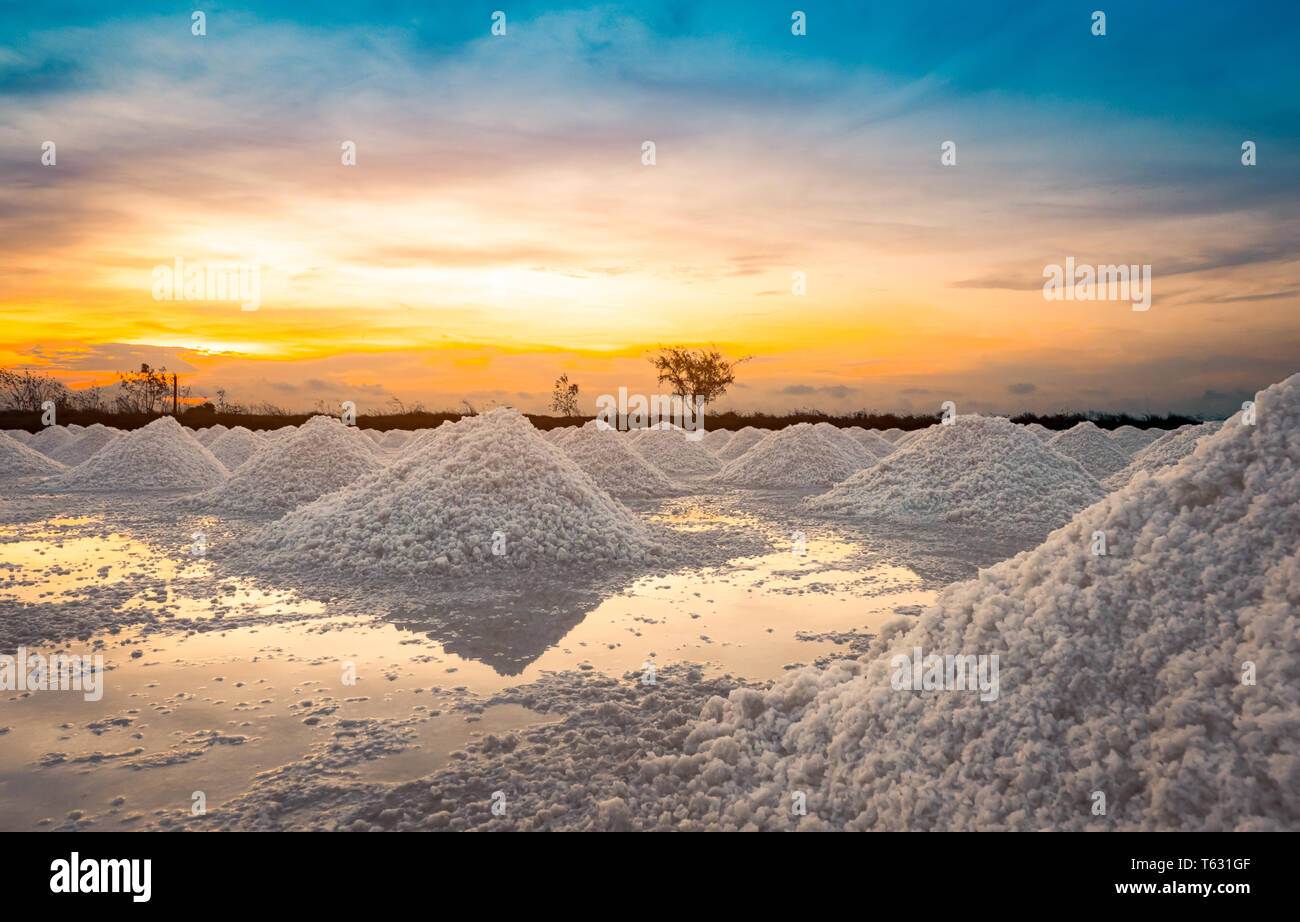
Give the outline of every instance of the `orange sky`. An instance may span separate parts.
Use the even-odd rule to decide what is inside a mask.
[[[233,58],[212,57],[190,74],[194,46],[161,42],[145,27],[115,26],[111,38],[135,68],[113,82],[93,81],[41,100],[9,98],[0,143],[8,181],[0,195],[0,365],[43,368],[80,387],[148,361],[178,371],[200,396],[225,386],[232,399],[301,409],[351,398],[364,408],[396,396],[434,408],[505,403],[540,411],[558,374],[579,382],[588,413],[598,394],[655,387],[645,351],[659,344],[717,344],[731,355],[754,355],[724,406],[740,409],[935,410],[946,398],[973,412],[1033,409],[1219,410],[1293,370],[1298,348],[1294,205],[1271,192],[1278,174],[1244,173],[1228,138],[1226,152],[1175,119],[1108,113],[1103,132],[1079,143],[1072,114],[987,92],[950,100],[868,71],[845,76],[797,99],[752,99],[630,86],[613,95],[590,73],[574,74],[563,20],[553,21],[547,46],[520,49],[506,78],[487,38],[431,65],[355,46],[348,51],[369,80],[334,86],[314,69],[348,37],[277,24]],[[1041,293],[1043,267],[1071,256],[1082,263],[1152,264],[1154,296],[1150,312],[1113,302],[1046,302]],[[257,264],[262,288],[256,312],[231,301],[154,300],[151,271],[180,257],[189,265]],[[939,141],[959,137],[958,165],[939,166]],[[40,165],[40,141],[57,139],[57,165]],[[357,166],[339,163],[343,139],[357,141]],[[641,164],[643,139],[657,143],[657,164]],[[791,293],[793,272],[806,274],[807,295]],[[1195,176],[1222,195],[1190,191]],[[1167,150],[1205,142],[1180,160]],[[1134,155],[1137,140],[1165,152]],[[270,73],[281,88],[257,91]]]

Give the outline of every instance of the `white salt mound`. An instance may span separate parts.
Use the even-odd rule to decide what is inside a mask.
[[[739,457],[767,436],[770,430],[760,429],[747,426],[735,432],[731,439],[722,448],[715,450],[715,455],[721,462],[729,461]]]
[[[651,560],[660,550],[639,518],[598,488],[574,462],[540,436],[527,419],[512,410],[503,408],[438,427],[438,436],[418,451],[267,526],[256,538],[257,550],[273,563],[296,569],[313,565],[345,568],[381,582],[397,576],[473,575],[492,567],[572,569],[580,573],[603,563],[624,564]],[[493,533],[505,534],[505,555],[492,555]]]
[[[261,438],[243,426],[234,426],[210,441],[208,448],[227,469],[232,472],[266,445]]]
[[[1178,462],[1193,452],[1199,440],[1217,431],[1218,423],[1208,423],[1200,425],[1190,424],[1168,432],[1134,455],[1129,465],[1107,479],[1106,486],[1112,490],[1127,485],[1137,474],[1144,472],[1153,473]]]
[[[910,522],[945,522],[984,527],[1038,530],[1057,527],[1104,494],[1099,484],[1074,461],[1057,454],[1022,428],[1001,417],[958,416],[953,424],[929,427],[922,436],[821,495],[805,500],[809,508],[823,512],[871,516]]]
[[[271,430],[265,430],[258,433],[261,438],[267,442],[274,442],[281,441],[292,436],[298,429],[298,427],[290,425]]]
[[[685,431],[668,429],[645,429],[637,433],[632,440],[633,447],[648,461],[670,476],[705,476],[717,473],[722,468],[719,460],[703,446],[702,441],[689,439]]]
[[[1300,823],[1300,576],[1300,375],[1257,394],[1257,426],[1228,425],[1199,444],[1194,454],[1154,477],[1142,477],[1078,515],[1041,545],[947,589],[921,617],[891,621],[863,659],[789,674],[768,691],[741,689],[710,701],[686,738],[686,754],[648,762],[640,779],[661,797],[654,810],[708,811],[717,826],[784,830],[795,826],[885,830],[1294,830]],[[978,690],[897,690],[893,683],[918,648],[923,656],[998,655],[998,696],[985,701]],[[807,817],[791,816],[791,790],[806,792]],[[1092,555],[1092,532],[1108,535],[1108,555]],[[1092,815],[1095,790],[1106,794],[1106,815]],[[1241,682],[1245,662],[1259,670],[1254,685]]]
[[[715,480],[728,485],[757,488],[774,488],[806,486],[828,486],[841,481],[876,460],[854,442],[855,451],[851,453],[815,425],[799,423],[773,432],[739,457],[727,462]]]
[[[1131,456],[1153,442],[1164,434],[1164,430],[1154,429],[1142,429],[1129,425],[1123,425],[1110,432],[1109,436],[1116,445],[1124,450]]]
[[[925,428],[913,430],[904,434],[894,444],[896,449],[904,447],[916,441],[937,427],[933,425]]]
[[[567,426],[557,426],[546,432],[544,436],[554,445],[562,445],[574,436],[577,427]]]
[[[664,496],[673,493],[676,489],[671,481],[657,468],[643,457],[616,431],[598,429],[593,421],[573,430],[560,446],[561,450],[589,475],[596,485],[613,496],[621,498],[644,498]]]
[[[111,492],[122,491],[204,489],[223,482],[228,472],[212,453],[189,435],[173,417],[164,416],[139,429],[127,432],[112,440],[80,465],[45,481],[43,485],[53,490]]]
[[[64,426],[52,425],[43,428],[32,436],[27,442],[30,447],[48,456],[51,452],[67,445],[74,439],[72,435]]]
[[[1127,467],[1133,459],[1120,448],[1098,427],[1090,421],[1082,421],[1070,429],[1053,436],[1046,444],[1054,450],[1075,460],[1094,477],[1101,480]]]
[[[253,515],[281,514],[350,484],[380,466],[372,444],[353,427],[346,426],[333,417],[318,414],[280,440],[264,443],[223,484],[188,501],[194,505]]]
[[[228,427],[222,424],[218,424],[199,430],[194,437],[198,441],[205,446],[210,446],[213,441],[221,435],[228,431]]]
[[[383,449],[394,452],[399,451],[408,444],[413,436],[412,432],[405,430],[398,430],[394,429],[384,434],[380,444]]]
[[[33,476],[45,476],[55,474],[65,469],[63,465],[19,441],[6,432],[0,432],[0,480]]]
[[[880,457],[878,453],[872,450],[861,440],[852,436],[847,428],[838,427],[828,423],[822,422],[813,424],[813,429],[822,435],[826,440],[857,461],[859,469],[868,466]]]
[[[851,437],[870,452],[874,457],[879,458],[892,453],[896,447],[892,442],[876,431],[860,427],[851,427],[844,431]]]
[[[721,429],[715,429],[706,431],[703,442],[706,448],[716,455],[732,438],[734,434],[731,430]]]
[[[30,444],[32,437],[32,433],[22,429],[15,429],[11,430],[4,430],[10,437],[25,444]]]
[[[119,430],[106,427],[101,424],[95,424],[75,434],[61,444],[50,449],[48,456],[68,467],[75,467],[88,459],[110,442],[121,435]]]
[[[906,434],[904,430],[897,428],[890,428],[880,433],[883,437],[892,444],[895,444],[902,436]]]
[[[1057,433],[1036,422],[1025,425],[1025,429],[1033,434],[1041,440],[1045,442],[1055,437]]]

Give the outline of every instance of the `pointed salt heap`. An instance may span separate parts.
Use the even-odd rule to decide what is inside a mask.
[[[688,438],[688,433],[682,430],[670,429],[647,429],[637,432],[632,439],[633,447],[648,461],[671,477],[688,476],[707,476],[717,473],[722,466],[718,459],[702,445],[702,440]]]
[[[1047,442],[1058,434],[1037,422],[1032,422],[1023,427],[1028,431],[1032,433],[1042,441]]]
[[[211,445],[213,441],[229,429],[224,424],[216,424],[216,425],[199,430],[198,434],[193,437],[206,447]]]
[[[809,508],[822,512],[868,516],[907,522],[944,522],[993,528],[1042,532],[1068,521],[1074,513],[1103,496],[1102,487],[1075,462],[1058,454],[1020,427],[1000,417],[959,416],[953,424],[932,426],[920,437],[822,495],[805,500]]]
[[[1127,467],[1107,478],[1105,485],[1110,489],[1117,489],[1126,485],[1141,472],[1153,473],[1176,463],[1193,452],[1199,440],[1218,430],[1219,423],[1206,423],[1201,425],[1189,424],[1165,434],[1135,454]]]
[[[587,473],[597,486],[617,498],[646,498],[666,496],[677,490],[672,482],[657,468],[638,453],[617,431],[600,429],[593,420],[576,429],[558,446]]]
[[[839,448],[842,452],[855,460],[859,469],[869,466],[875,462],[881,455],[867,447],[864,442],[851,436],[848,429],[835,426],[829,423],[821,422],[813,425],[813,429],[819,433],[831,444]]]
[[[380,445],[385,451],[394,452],[398,452],[408,444],[413,436],[413,433],[407,430],[394,429],[387,432],[383,437]]]
[[[892,444],[896,444],[902,436],[906,434],[904,430],[897,428],[890,428],[880,433],[883,438],[884,438]]]
[[[144,490],[183,490],[206,489],[223,481],[227,475],[226,469],[207,449],[190,436],[173,417],[164,416],[139,429],[124,433],[108,443],[82,464],[44,482],[43,487],[59,491],[134,492]]]
[[[906,433],[897,440],[894,444],[896,449],[904,447],[911,444],[924,436],[934,430],[937,427],[933,425],[925,428],[916,429]]]
[[[1116,445],[1132,456],[1159,438],[1164,434],[1164,430],[1154,429],[1142,429],[1129,425],[1123,425],[1111,431],[1108,435]]]
[[[1101,481],[1131,464],[1131,457],[1114,443],[1103,431],[1090,421],[1082,421],[1070,429],[1056,435],[1046,443],[1052,449],[1075,460],[1094,477]]]
[[[68,467],[74,467],[87,460],[106,445],[121,435],[121,431],[95,423],[48,451],[49,457]]]
[[[257,553],[272,563],[296,570],[313,565],[342,568],[383,584],[396,577],[477,575],[496,567],[588,571],[595,565],[643,563],[659,555],[659,544],[635,515],[598,488],[575,463],[543,438],[526,418],[512,410],[503,408],[441,426],[420,451],[404,456],[392,464],[269,525],[256,538]],[[499,531],[504,537],[504,554],[493,555],[493,535]]]
[[[896,446],[877,431],[860,427],[851,427],[845,431],[876,458],[883,457],[893,452]]]
[[[213,490],[192,498],[190,505],[256,516],[282,514],[350,484],[381,466],[371,443],[353,427],[346,426],[334,417],[317,415],[279,440],[264,444],[223,483]]]
[[[278,442],[290,437],[299,430],[297,426],[290,425],[270,430],[265,430],[258,433],[264,442]]]
[[[573,426],[557,426],[545,432],[544,437],[553,444],[558,446],[562,445],[572,438],[576,430]]]
[[[734,434],[731,430],[721,429],[716,429],[707,431],[704,437],[704,444],[706,448],[716,456],[729,442],[732,438]]]
[[[52,425],[43,428],[32,436],[27,442],[30,447],[48,456],[54,451],[66,446],[74,440],[72,435],[64,426]]]
[[[9,480],[23,477],[46,476],[55,474],[66,469],[63,465],[19,441],[13,438],[5,432],[0,431],[0,480]]]
[[[767,691],[740,689],[709,702],[686,738],[684,756],[667,756],[642,769],[640,784],[656,792],[652,816],[697,817],[726,828],[840,828],[854,830],[1295,830],[1300,821],[1300,552],[1300,375],[1256,395],[1257,424],[1231,420],[1174,467],[1140,478],[1081,513],[1041,545],[948,588],[921,617],[888,623],[863,659],[792,672]],[[997,693],[910,685],[913,657],[994,656],[998,656]],[[806,791],[806,817],[791,816],[791,790]],[[1091,553],[1097,531],[1108,535],[1108,554]],[[1095,791],[1106,794],[1106,814],[1094,815]],[[1257,680],[1242,682],[1247,663]]]
[[[233,471],[264,447],[264,441],[245,427],[236,425],[210,441],[208,448],[229,471]]]
[[[746,426],[735,433],[726,445],[716,451],[715,456],[721,461],[726,462],[739,457],[765,438],[768,434],[769,430]]]
[[[799,423],[773,432],[742,455],[726,463],[715,481],[735,486],[753,488],[780,488],[806,486],[827,486],[844,480],[876,460],[848,436],[844,436],[855,448],[847,452],[842,445],[810,423]]]
[[[30,445],[33,434],[23,429],[13,429],[11,430],[4,430],[9,436],[24,444]]]

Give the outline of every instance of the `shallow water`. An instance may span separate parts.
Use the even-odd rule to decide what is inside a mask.
[[[307,756],[341,750],[340,775],[385,783],[417,778],[441,767],[476,734],[523,729],[556,718],[512,704],[483,705],[484,698],[555,673],[634,675],[675,663],[700,664],[709,672],[766,681],[792,665],[849,651],[824,635],[860,635],[933,599],[936,591],[905,565],[861,563],[859,542],[827,530],[812,532],[796,547],[786,523],[747,513],[725,513],[684,504],[648,516],[668,527],[694,533],[741,528],[766,533],[776,551],[638,580],[592,605],[550,607],[553,624],[520,626],[539,614],[460,606],[448,632],[445,600],[431,606],[427,623],[404,612],[342,610],[286,589],[214,574],[211,562],[179,551],[170,556],[130,534],[129,523],[96,517],[49,519],[0,530],[0,618],[20,604],[81,603],[193,621],[176,629],[134,626],[91,632],[84,638],[33,650],[102,654],[107,671],[102,701],[86,702],[78,691],[0,692],[0,796],[0,827],[132,828],[159,812],[186,809],[198,790],[212,807],[249,789],[259,774]],[[382,731],[363,753],[348,752],[356,726]]]

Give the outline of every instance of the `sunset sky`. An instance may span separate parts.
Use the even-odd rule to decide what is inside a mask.
[[[45,369],[80,387],[148,362],[177,371],[199,396],[224,386],[232,399],[302,409],[352,398],[363,409],[395,396],[436,408],[501,403],[541,411],[559,373],[580,384],[587,414],[600,393],[656,387],[645,352],[657,345],[714,343],[731,355],[753,355],[724,408],[935,411],[948,398],[963,412],[1080,409],[1226,414],[1258,389],[1300,369],[1300,3],[1188,2],[627,3],[587,6],[523,3],[125,3],[7,4],[0,25],[0,366]],[[1137,313],[1126,302],[1045,301],[1042,270],[1071,256],[1079,263],[1152,265],[1152,309]],[[154,301],[151,271],[179,257],[192,264],[243,263],[261,266],[261,307],[247,312],[234,301]],[[793,9],[807,12],[807,36],[790,34]],[[1107,35],[1091,35],[1091,12],[1107,11]],[[192,8],[206,12],[206,36],[191,35]],[[957,165],[940,165],[941,143],[956,142]],[[357,166],[340,164],[342,142],[356,142]],[[1256,142],[1258,166],[1241,165],[1245,140]],[[53,140],[58,163],[42,166],[42,142]],[[506,12],[506,35],[490,34],[496,9]],[[655,142],[657,164],[642,165],[642,142]],[[793,272],[806,274],[807,295],[791,294]]]

